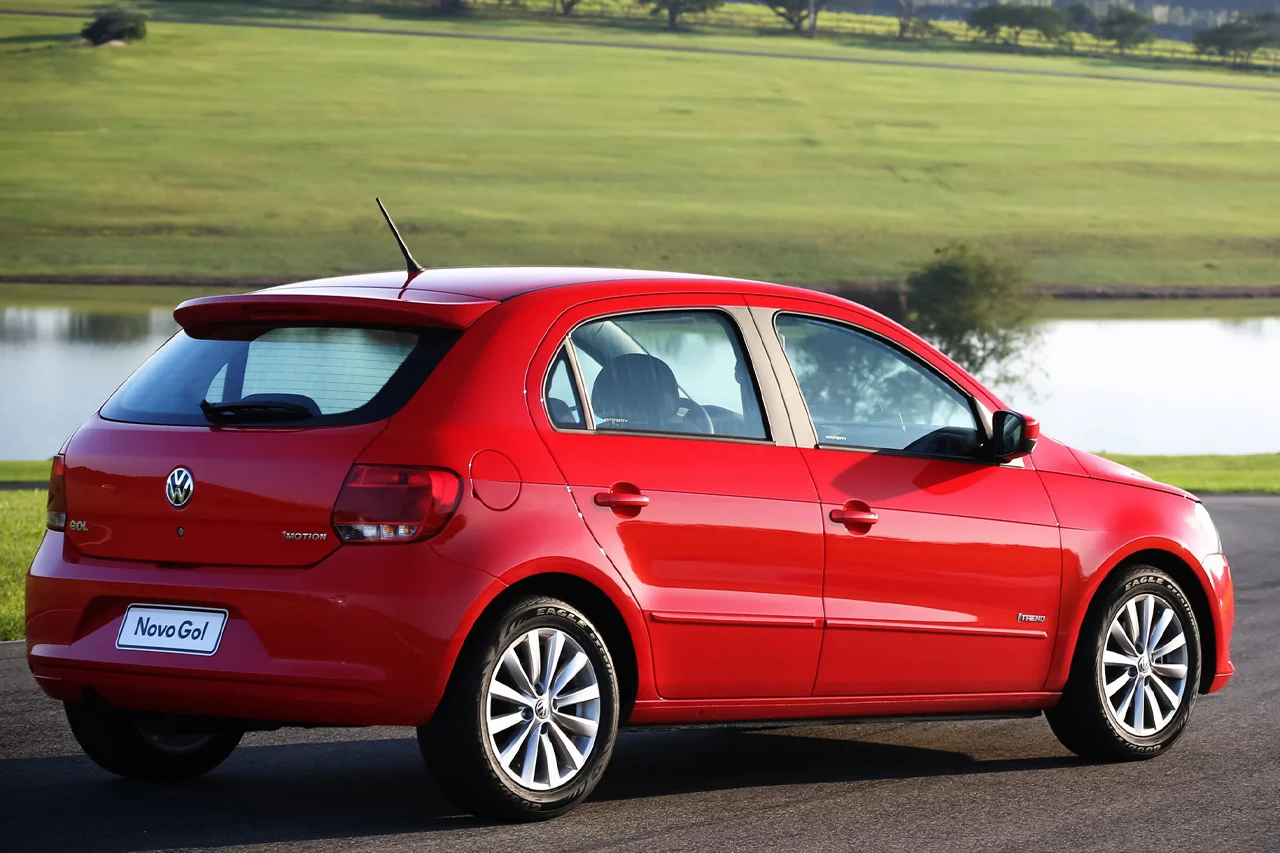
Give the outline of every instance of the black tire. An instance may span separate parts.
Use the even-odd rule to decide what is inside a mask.
[[[1118,576],[1099,592],[1098,605],[1092,608],[1082,627],[1069,678],[1060,703],[1045,713],[1049,724],[1061,743],[1074,753],[1086,759],[1102,761],[1125,761],[1150,759],[1166,751],[1181,735],[1188,724],[1200,682],[1201,664],[1199,630],[1192,607],[1176,581],[1162,570],[1147,565],[1136,565],[1119,570]],[[1140,736],[1120,725],[1106,695],[1103,657],[1112,623],[1131,601],[1139,602],[1148,594],[1169,607],[1180,621],[1185,637],[1186,674],[1179,706],[1154,734]],[[1115,682],[1130,670],[1110,664]],[[1135,678],[1142,670],[1135,666],[1131,671]],[[1150,670],[1150,658],[1145,662],[1140,664]],[[1116,694],[1122,701],[1125,687]]]
[[[87,756],[105,770],[125,778],[151,780],[178,780],[198,777],[220,765],[238,745],[243,735],[241,731],[219,731],[204,733],[177,733],[171,727],[172,718],[152,715],[142,715],[68,702],[64,707],[72,733]]]
[[[592,623],[572,605],[543,595],[521,599],[478,626],[458,657],[446,694],[429,724],[418,729],[419,746],[429,771],[447,797],[462,808],[481,818],[509,821],[544,820],[565,813],[587,797],[597,785],[609,761],[617,734],[619,698],[616,673],[608,648]],[[594,742],[580,769],[563,785],[546,790],[530,790],[505,772],[488,733],[487,688],[507,649],[535,628],[558,629],[576,642],[592,666],[599,690],[598,722]],[[537,731],[548,730],[549,722],[539,727],[532,710],[515,726],[520,729],[528,719]]]

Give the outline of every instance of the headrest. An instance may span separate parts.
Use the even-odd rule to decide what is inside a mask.
[[[629,353],[614,357],[605,364],[596,379],[592,390],[591,401],[595,416],[602,419],[612,419],[614,428],[639,427],[657,428],[676,415],[679,404],[678,384],[669,366],[660,359],[644,353]]]

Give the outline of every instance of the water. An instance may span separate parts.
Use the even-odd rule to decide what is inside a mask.
[[[177,330],[170,311],[161,309],[132,313],[84,313],[65,308],[10,308],[0,309],[0,449],[0,459],[38,459],[53,456],[67,437],[156,349]]]
[[[1039,417],[1046,433],[1080,448],[1126,453],[1178,454],[1280,452],[1280,316],[1242,320],[1198,319],[1168,320],[1056,320],[1043,323],[1040,343],[1026,358],[1025,380],[1017,386],[994,388],[1008,405]],[[137,313],[86,313],[64,308],[13,308],[0,309],[0,459],[35,459],[51,457],[63,442],[140,363],[176,330],[169,311],[160,309]]]
[[[1028,359],[1027,387],[993,388],[1007,405],[1040,418],[1045,432],[1073,446],[1089,450],[1147,454],[1257,453],[1280,452],[1280,316],[1247,319],[1061,320],[1042,323],[1042,339]]]

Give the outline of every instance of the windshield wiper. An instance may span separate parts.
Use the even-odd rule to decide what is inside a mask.
[[[259,421],[263,422],[299,420],[311,417],[314,413],[304,405],[286,402],[237,402],[212,403],[207,400],[202,400],[199,407],[208,421],[217,424],[238,421]]]

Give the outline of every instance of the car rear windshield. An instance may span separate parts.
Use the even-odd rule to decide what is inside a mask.
[[[172,425],[241,425],[294,427],[367,423],[389,417],[409,400],[459,336],[456,331],[442,329],[256,325],[223,327],[195,334],[181,330],[136,371],[103,406],[101,416],[114,421]]]

